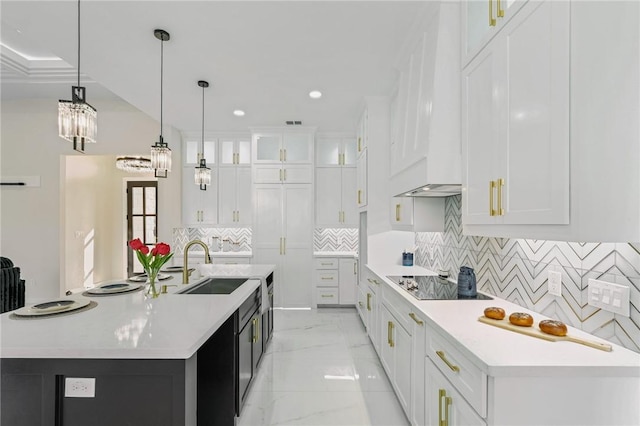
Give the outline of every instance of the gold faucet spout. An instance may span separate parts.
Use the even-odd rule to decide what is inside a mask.
[[[188,266],[188,252],[191,247],[195,245],[199,245],[202,246],[205,252],[205,264],[210,264],[211,260],[208,247],[203,241],[199,240],[192,240],[186,244],[184,249],[183,270],[183,284],[189,284],[189,278],[190,274]]]

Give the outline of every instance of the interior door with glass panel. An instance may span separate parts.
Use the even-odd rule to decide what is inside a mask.
[[[127,181],[127,242],[133,239],[138,238],[146,245],[151,248],[157,241],[157,214],[158,210],[157,189],[157,181]],[[130,276],[134,274],[145,272],[135,256],[133,250],[127,249],[127,275]]]

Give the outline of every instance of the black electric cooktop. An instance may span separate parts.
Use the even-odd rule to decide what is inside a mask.
[[[479,293],[476,296],[472,297],[458,295],[458,288],[457,284],[447,280],[438,276],[386,276],[401,288],[414,297],[419,300],[492,300],[492,297]]]

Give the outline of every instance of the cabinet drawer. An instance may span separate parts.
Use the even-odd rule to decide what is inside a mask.
[[[411,305],[399,295],[397,293],[393,288],[385,287],[383,292],[382,299],[383,302],[389,311],[406,330],[411,330],[413,321],[409,315],[413,311]]]
[[[481,417],[486,418],[487,414],[487,376],[465,356],[448,341],[436,332],[431,332],[429,336],[428,356],[443,374],[449,379],[456,389],[477,412]]]
[[[335,269],[337,270],[339,266],[339,260],[336,258],[317,258],[315,259],[314,260],[314,269],[322,269],[320,270],[329,269]]]
[[[339,304],[339,296],[337,288],[316,288],[317,302],[318,305],[327,304]]]
[[[212,262],[215,264],[250,264],[251,262],[251,258],[249,257],[216,257],[214,254],[212,257]]]
[[[316,286],[323,287],[337,287],[339,283],[339,271],[335,270],[315,270],[314,273],[314,281]]]

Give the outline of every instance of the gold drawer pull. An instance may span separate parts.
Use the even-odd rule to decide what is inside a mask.
[[[494,190],[496,187],[496,182],[492,180],[489,184],[489,214],[490,216],[494,216],[498,213],[494,209]]]
[[[332,298],[335,296],[331,295],[324,295],[324,294],[320,296],[323,298]]]
[[[361,308],[365,307],[364,306],[363,302],[360,301],[358,302],[360,307]]]
[[[501,8],[501,0],[497,0],[497,17],[504,17],[504,9]]]
[[[442,351],[436,351],[436,353],[442,360],[451,370],[455,372],[459,372],[460,370],[460,368],[456,365],[451,364],[449,360],[446,359],[446,356],[444,352]]]
[[[503,178],[499,178],[497,181],[497,200],[498,208],[496,214],[500,216],[504,216],[504,210],[502,201],[503,197],[503,189],[505,182]]]
[[[333,280],[333,277],[321,277],[321,280]]]
[[[388,343],[390,347],[394,347],[393,336],[392,337],[394,325],[393,322],[389,321],[388,322]]]
[[[409,313],[409,315],[417,324],[422,326],[425,323],[422,320],[418,319],[416,315],[413,313]]]
[[[380,285],[380,283],[375,279],[372,280],[373,282],[374,283],[377,285]]]
[[[360,190],[358,190],[357,193],[357,203],[360,204],[362,203],[361,199],[361,195],[362,191]]]
[[[446,389],[439,389],[439,399],[438,422],[438,426],[449,426],[449,406],[452,402],[452,398],[447,396],[446,395]],[[445,404],[444,409],[444,420],[442,413],[443,399]]]
[[[371,294],[369,293],[367,293],[367,310],[370,311],[371,311],[371,303],[370,305],[371,298]]]
[[[331,266],[334,264],[332,263],[327,263],[321,262],[321,265],[324,266]]]
[[[492,6],[493,0],[489,0],[489,25],[491,26],[495,26],[496,24],[496,20],[493,16],[493,4]]]
[[[395,208],[396,222],[399,222],[400,220],[400,204],[396,204]]]

